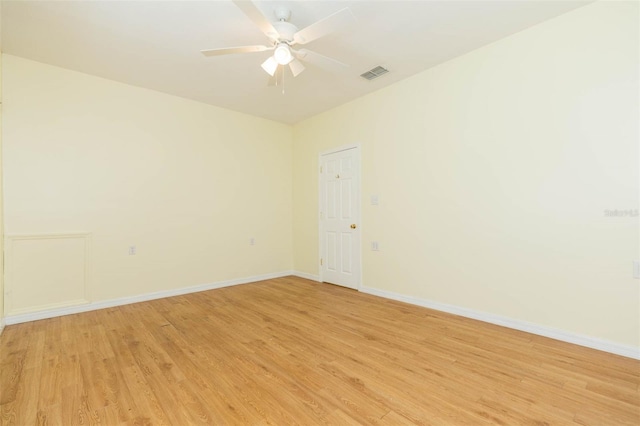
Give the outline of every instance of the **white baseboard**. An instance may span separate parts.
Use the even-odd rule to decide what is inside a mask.
[[[423,299],[368,287],[361,287],[359,291],[369,294],[478,320],[546,337],[595,349],[635,359],[640,359],[640,349],[630,346],[552,328],[514,319]],[[320,282],[319,276],[297,271],[283,271],[281,272],[241,278],[200,285],[96,302],[22,314],[8,315],[4,318],[0,318],[0,335],[4,329],[5,325],[9,325],[61,316],[164,298],[254,282],[264,280],[284,277],[291,275]]]
[[[640,348],[624,345],[617,343],[535,324],[519,320],[441,303],[368,287],[361,287],[359,291],[369,294],[428,308],[461,316],[518,330],[554,339],[615,354],[635,359],[640,359]]]
[[[164,298],[209,290],[259,281],[283,277],[293,275],[293,271],[283,271],[281,272],[273,273],[241,278],[182,288],[161,291],[133,296],[64,307],[20,314],[8,315],[5,317],[4,322],[9,325],[38,320],[73,314],[141,302]]]
[[[317,275],[307,273],[298,271],[293,271],[292,274],[293,275],[297,277],[303,278],[319,282],[321,281],[319,276]]]

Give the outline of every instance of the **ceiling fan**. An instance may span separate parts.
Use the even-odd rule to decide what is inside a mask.
[[[251,1],[232,0],[243,13],[252,20],[269,39],[269,45],[254,45],[201,50],[202,55],[213,56],[241,53],[251,53],[272,50],[274,52],[261,66],[268,74],[274,77],[279,68],[288,65],[294,77],[306,69],[301,60],[331,70],[343,69],[349,65],[307,49],[293,49],[293,45],[304,45],[325,36],[356,20],[349,8],[344,8],[300,30],[293,24],[289,22],[291,11],[285,7],[277,7],[274,12],[278,21],[271,23]]]

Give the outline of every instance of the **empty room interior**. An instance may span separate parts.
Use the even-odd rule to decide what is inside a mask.
[[[50,1],[1,1],[1,131],[0,416],[0,425],[145,424],[640,425],[640,10],[638,1],[456,1]]]

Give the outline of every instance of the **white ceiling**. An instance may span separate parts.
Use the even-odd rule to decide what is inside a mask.
[[[200,53],[201,49],[268,43],[267,39],[231,1],[57,1],[4,0],[2,4],[2,50],[6,53],[267,118],[292,124],[405,78],[428,68],[583,5],[590,1],[513,0],[431,1],[256,1],[259,10],[275,21],[273,13],[276,6],[285,5],[292,11],[290,22],[302,28],[346,6],[351,9],[356,18],[354,25],[303,46],[351,65],[341,72],[329,72],[311,65],[295,79],[288,73],[285,82],[285,94],[280,88],[266,85],[269,77],[259,66],[272,52],[205,57]],[[391,72],[373,81],[364,80],[360,74],[378,65],[386,66]]]

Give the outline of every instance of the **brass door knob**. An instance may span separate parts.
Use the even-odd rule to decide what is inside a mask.
[[[356,224],[351,224],[350,227],[352,229],[356,229],[357,225],[356,227]]]

